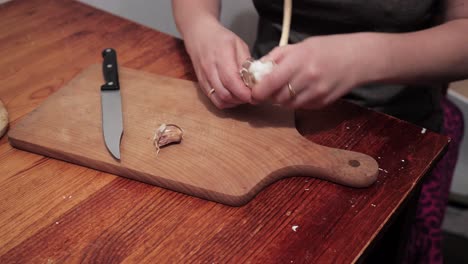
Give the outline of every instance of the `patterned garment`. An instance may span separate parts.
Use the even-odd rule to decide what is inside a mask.
[[[447,99],[442,99],[442,107],[444,111],[444,119],[443,134],[451,138],[451,142],[445,155],[438,163],[433,170],[431,174],[424,179],[420,196],[418,202],[415,221],[411,227],[410,236],[407,246],[407,250],[404,263],[443,263],[442,244],[442,233],[441,226],[445,214],[452,178],[457,160],[458,154],[464,131],[463,122],[463,116],[460,110],[452,103]]]

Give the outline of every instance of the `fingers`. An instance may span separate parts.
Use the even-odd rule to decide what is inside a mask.
[[[276,49],[270,54],[261,60],[271,60],[275,61],[276,65],[271,73],[265,76],[252,90],[252,97],[257,101],[264,101],[271,97],[278,92],[283,88],[287,86],[290,81],[294,79],[294,76],[297,71],[298,64],[297,61],[284,55],[284,50]]]
[[[224,65],[217,65],[219,76],[219,85],[225,87],[227,94],[223,94],[225,98],[222,98],[228,102],[246,103],[250,101],[251,93],[249,88],[245,86],[238,73],[238,67],[237,62],[233,57],[230,59],[222,59]]]
[[[205,56],[196,69],[197,75],[203,90],[216,107],[221,109],[233,107],[246,102],[256,103],[269,100],[290,108],[320,108],[336,100],[343,93],[337,90],[339,84],[333,81],[324,81],[321,73],[316,66],[305,61],[303,52],[298,53],[298,46],[292,45],[276,48],[260,60],[265,61],[274,61],[276,64],[272,72],[264,77],[261,82],[255,85],[252,90],[246,87],[238,74],[240,65],[250,56],[248,48],[242,41],[233,41],[231,48],[219,50],[210,59]]]
[[[330,87],[320,87],[318,80],[304,74],[304,72],[299,69],[293,69],[294,65],[288,59],[284,59],[270,75],[266,77],[254,88],[253,95],[257,100],[265,100],[269,98],[271,99],[273,103],[279,104],[289,108],[295,109],[302,108],[313,109],[320,108],[329,103],[328,99]]]
[[[204,82],[204,85],[201,86],[201,88],[205,94],[217,108],[222,109],[230,108],[234,107],[238,105],[238,103],[228,103],[222,100],[218,94],[216,93],[216,89],[212,88],[212,86],[208,83],[210,82]]]
[[[332,82],[324,81],[320,71],[313,67],[308,62],[303,60],[303,53],[298,53],[299,46],[295,45],[290,45],[276,48],[260,60],[265,61],[274,61],[276,64],[272,72],[264,77],[252,90],[252,96],[255,101],[264,101],[269,99],[274,103],[282,105],[286,107],[295,109],[300,108],[314,109],[323,107],[339,98],[342,94],[337,87],[338,83]]]
[[[212,71],[208,78],[207,86],[205,91],[207,95],[217,108],[221,109],[230,108],[238,105],[242,103],[241,101],[231,95],[231,93],[224,87],[219,78],[217,71]],[[214,91],[210,90],[214,88]]]
[[[203,87],[203,92],[208,96],[209,90],[214,89],[217,96],[209,96],[212,102],[220,109],[232,107],[237,105],[243,103],[243,101],[239,100],[228,91],[225,86],[220,79],[216,62],[217,59],[206,58],[202,61],[198,61],[195,64],[195,68],[200,85]]]
[[[272,61],[276,63],[277,63],[281,62],[284,57],[286,52],[288,51],[290,46],[288,45],[286,46],[280,47],[276,47],[268,53],[268,54],[261,58],[262,61]]]
[[[336,100],[338,96],[334,97],[334,91],[335,91],[334,87],[329,87],[321,86],[316,83],[309,83],[304,87],[299,89],[297,96],[292,100],[286,101],[283,105],[289,108],[298,109],[298,108],[305,109],[318,109],[324,107],[329,104]]]
[[[199,59],[199,71],[196,69],[198,80],[206,80],[201,85],[203,86],[203,90],[206,95],[209,95],[210,89],[214,89],[214,93],[209,96],[213,103],[220,109],[234,106],[251,101],[251,90],[247,87],[244,84],[238,73],[239,71],[239,66],[238,61],[240,57],[249,57],[249,53],[247,45],[241,41],[235,41],[230,48],[219,49],[210,55],[210,56]]]
[[[232,66],[235,67],[235,77],[239,86],[238,94],[237,92],[236,95],[238,97],[245,102],[251,102],[252,98],[252,92],[250,88],[245,85],[243,80],[242,79],[239,74],[239,71],[241,66],[247,59],[251,58],[249,48],[246,43],[242,41],[238,41],[237,43],[236,41],[236,64]]]
[[[210,83],[210,81],[206,78],[204,73],[199,66],[199,64],[195,63],[194,62],[195,73],[196,73],[199,84],[202,91],[212,102],[216,107],[220,109],[231,108],[238,105],[238,103],[227,103],[222,100],[216,93],[216,91]]]
[[[232,108],[240,104],[235,103],[227,103],[223,101],[219,97],[216,93],[217,92],[208,92],[208,96],[209,98],[215,106],[219,109],[223,109]]]
[[[290,82],[292,83],[288,83],[285,87],[280,89],[272,98],[273,102],[282,105],[289,105],[292,101],[296,99],[297,97],[302,91],[301,89],[297,89],[301,87],[297,82]]]

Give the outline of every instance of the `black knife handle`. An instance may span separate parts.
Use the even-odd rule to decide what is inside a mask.
[[[107,48],[102,51],[103,61],[102,67],[103,71],[104,79],[106,83],[105,84],[101,86],[101,90],[120,90],[118,74],[117,55],[115,50],[111,48]]]

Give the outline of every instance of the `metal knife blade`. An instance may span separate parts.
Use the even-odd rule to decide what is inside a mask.
[[[109,48],[102,50],[103,62],[103,72],[105,83],[101,87],[102,118],[102,124],[104,140],[107,148],[114,158],[120,160],[120,143],[123,132],[122,107],[118,74],[117,57],[116,50]]]

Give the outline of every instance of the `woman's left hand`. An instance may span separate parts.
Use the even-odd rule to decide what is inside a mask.
[[[297,44],[278,47],[261,59],[263,61],[273,61],[277,64],[271,73],[264,77],[252,90],[252,97],[257,102],[268,100],[292,108],[304,108],[311,109],[324,107],[341,97],[355,87],[373,80],[373,75],[382,67],[373,62],[382,62],[374,58],[381,56],[380,51],[375,50],[376,46],[370,34],[362,33],[360,34],[353,34],[311,37]]]

